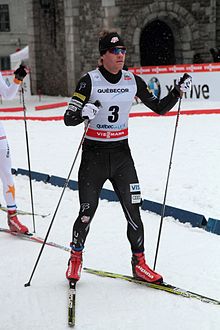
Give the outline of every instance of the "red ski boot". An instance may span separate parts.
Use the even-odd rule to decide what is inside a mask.
[[[82,266],[82,251],[79,251],[71,250],[71,255],[68,263],[68,267],[66,273],[66,277],[68,280],[72,280],[77,281],[80,279]]]
[[[137,279],[145,281],[150,283],[154,283],[159,284],[163,282],[163,280],[162,276],[158,274],[151,269],[149,267],[146,263],[144,253],[134,253],[132,256],[132,262],[131,260],[132,266],[133,276]]]
[[[11,210],[13,211],[8,211],[8,225],[11,231],[13,231],[21,234],[25,234],[29,232],[28,228],[21,223],[18,219],[16,210]]]

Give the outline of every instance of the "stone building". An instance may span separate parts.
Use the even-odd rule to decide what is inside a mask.
[[[52,95],[66,95],[70,96],[79,77],[88,70],[96,68],[98,57],[98,34],[103,28],[116,29],[121,33],[128,49],[126,64],[130,66],[188,63],[192,63],[197,61],[208,62],[214,61],[209,50],[220,45],[220,0],[132,0],[26,0],[27,6],[28,41],[30,48],[30,58],[32,85],[33,94],[37,92],[40,88],[42,93]]]
[[[10,60],[9,55],[19,50],[26,46],[28,42],[27,23],[27,11],[26,0],[0,0],[0,70],[10,69]]]

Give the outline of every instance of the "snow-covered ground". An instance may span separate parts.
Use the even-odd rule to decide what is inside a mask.
[[[111,279],[95,277],[84,272],[77,288],[76,329],[83,330],[146,330],[217,330],[220,326],[220,307],[203,303],[196,300],[183,298],[133,284]],[[67,252],[51,247],[45,248],[29,288],[23,288],[30,276],[41,246],[0,232],[0,248],[1,252],[0,271],[0,330],[7,330],[47,330],[51,329],[60,330],[67,329],[67,300],[68,284],[65,278],[66,265],[69,256]],[[219,170],[220,150],[219,137],[220,115],[200,115],[188,116],[182,115],[179,120],[166,204],[202,214],[206,217],[220,219],[220,177]],[[171,218],[164,218],[161,241],[156,270],[161,273],[166,281],[186,289],[206,295],[220,300],[220,271],[219,252],[220,236],[192,227],[188,224],[182,224]],[[130,119],[130,145],[141,185],[143,198],[162,203],[163,199],[176,117],[142,117]],[[84,256],[84,266],[127,274],[131,274],[130,259],[130,249],[126,236],[126,223],[120,205],[116,202],[105,201],[100,201],[86,244]],[[62,121],[27,121],[32,171],[67,177],[83,132],[83,126],[65,127]],[[77,192],[66,189],[48,240],[68,246],[71,239],[72,224],[78,213],[79,202]],[[41,182],[33,182],[35,212],[52,214],[48,218],[35,217],[38,236],[44,237],[63,189]],[[3,122],[6,130],[12,153],[13,168],[27,168],[24,122],[10,120]],[[146,246],[146,257],[149,264],[153,264],[160,220],[159,216],[145,211],[141,211],[145,228]],[[18,209],[30,210],[29,178],[23,176],[15,177],[17,196]],[[27,111],[29,115],[63,115],[64,108],[36,112],[33,107],[39,104],[36,99],[27,100]],[[32,217],[22,216],[22,221],[32,229]],[[80,156],[74,168],[71,179],[76,180]],[[1,227],[6,227],[6,214],[1,212]],[[138,105],[138,111],[144,111],[144,105]],[[19,106],[19,101],[10,101],[12,105]],[[9,101],[4,101],[0,108],[7,106]],[[112,189],[110,184],[106,183],[105,188]],[[67,101],[56,97],[56,101]],[[4,204],[2,195],[0,203]]]

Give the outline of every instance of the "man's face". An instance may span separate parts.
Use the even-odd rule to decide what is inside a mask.
[[[117,74],[123,68],[125,60],[126,48],[121,46],[120,46],[109,49],[103,56],[102,54],[103,63],[104,67],[110,72],[114,74]]]

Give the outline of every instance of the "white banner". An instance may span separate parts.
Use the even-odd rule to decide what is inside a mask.
[[[192,88],[190,92],[184,94],[182,104],[182,108],[188,110],[215,110],[220,109],[220,94],[218,88],[220,84],[220,63],[210,63],[206,64],[189,64],[169,66],[147,67],[143,67],[129,68],[130,71],[142,77],[156,96],[160,98],[164,97],[173,88],[175,83],[185,72],[192,76]]]

